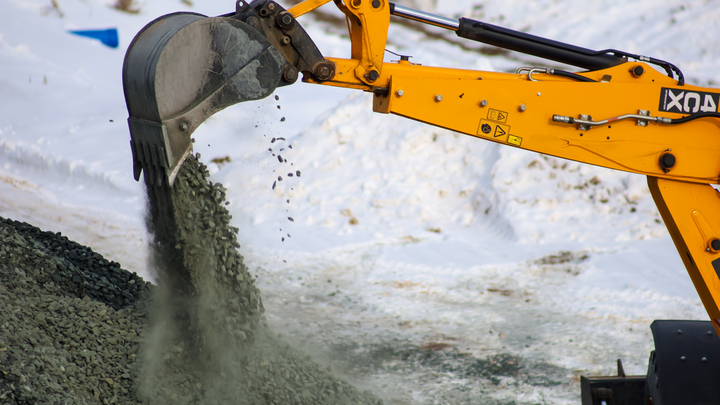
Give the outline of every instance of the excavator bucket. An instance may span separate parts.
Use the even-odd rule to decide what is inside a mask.
[[[172,185],[181,165],[192,149],[191,134],[211,115],[231,105],[244,101],[261,99],[271,94],[277,87],[295,82],[299,72],[322,72],[321,77],[313,76],[318,80],[326,80],[332,77],[334,70],[290,13],[272,1],[262,0],[249,4],[238,0],[235,13],[210,18],[196,13],[183,12],[166,15],[151,22],[135,37],[126,54],[123,69],[123,85],[129,116],[134,177],[138,181],[143,171],[148,187],[159,186],[166,182]]]
[[[123,65],[123,83],[128,111],[134,174],[137,181],[143,173],[148,195],[148,225],[153,236],[153,260],[159,284],[163,284],[174,300],[172,307],[178,320],[189,323],[193,316],[192,299],[197,289],[192,251],[197,241],[187,238],[186,229],[181,228],[185,215],[187,187],[175,180],[192,150],[192,134],[202,123],[216,112],[239,102],[268,97],[277,87],[294,83],[301,72],[316,81],[329,80],[334,76],[334,65],[323,57],[302,27],[295,20],[294,16],[271,0],[259,0],[250,4],[237,0],[235,13],[210,18],[196,13],[174,13],[156,19],[143,28],[130,45]],[[194,339],[191,333],[187,338]]]

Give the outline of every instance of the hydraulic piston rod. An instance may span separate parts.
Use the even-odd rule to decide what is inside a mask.
[[[460,37],[519,52],[591,70],[598,70],[618,65],[625,62],[624,58],[540,37],[475,20],[464,18],[458,20],[429,13],[390,3],[390,11],[393,15],[452,30]]]
[[[437,15],[391,3],[390,4],[390,13],[397,16],[440,27],[455,31],[457,31],[460,25],[459,20],[454,19]]]

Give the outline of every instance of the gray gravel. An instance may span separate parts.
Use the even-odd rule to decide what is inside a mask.
[[[146,298],[153,287],[135,274],[121,269],[119,263],[109,262],[88,248],[77,244],[58,234],[42,231],[28,224],[0,218],[0,350],[0,404],[62,404],[137,403],[134,385],[139,369],[136,358],[147,317]]]
[[[224,206],[225,190],[222,185],[209,183],[206,167],[190,155],[169,195],[172,210],[167,209],[168,200],[150,207],[149,228],[156,235],[151,247],[159,286],[155,286],[58,233],[44,232],[26,223],[0,218],[0,393],[1,404],[381,404],[373,394],[359,390],[283,342],[266,326],[260,292],[237,250],[236,229],[229,225],[231,216]],[[151,202],[158,203],[156,191],[150,190]]]
[[[236,234],[239,229],[230,227],[231,216],[225,207],[225,187],[209,182],[207,168],[191,155],[183,165],[171,192],[172,211],[152,202],[150,228],[156,236],[152,248],[159,280],[185,280],[185,285],[168,282],[160,284],[153,308],[152,325],[142,353],[143,370],[140,389],[143,397],[154,403],[257,404],[378,404],[382,402],[368,392],[361,392],[275,337],[266,325],[260,292],[237,250]],[[156,201],[166,197],[155,194]]]

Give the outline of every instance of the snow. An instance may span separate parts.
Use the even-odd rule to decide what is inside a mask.
[[[479,358],[503,352],[559,370],[561,385],[531,385],[505,378],[500,385],[485,385],[451,373],[411,371],[393,374],[385,365],[368,374],[346,371],[352,380],[385,396],[414,403],[478,402],[478,394],[499,400],[560,404],[579,403],[578,375],[613,373],[614,360],[621,357],[629,374],[644,374],[652,341],[648,326],[654,318],[704,319],[708,318],[656,210],[643,177],[579,164],[489,143],[393,116],[374,114],[369,94],[300,83],[275,91],[279,97],[234,106],[210,118],[195,134],[195,149],[210,167],[213,178],[226,186],[244,257],[258,278],[270,322],[298,345],[335,364],[327,348],[344,342],[363,347],[415,345],[442,342]],[[233,2],[156,0],[138,3],[138,15],[113,10],[110,0],[57,0],[58,9],[46,0],[0,0],[0,216],[26,221],[75,239],[147,278],[144,185],[134,182],[121,78],[122,60],[131,39],[145,24],[160,15],[183,9],[216,16],[233,10]],[[720,10],[708,1],[618,1],[446,1],[414,0],[403,4],[452,17],[465,16],[594,49],[616,48],[668,60],[681,67],[690,83],[710,86],[719,84]],[[515,54],[489,57],[460,46],[452,33],[433,38],[403,26],[392,26],[387,48],[426,65],[509,71],[539,60]],[[347,57],[350,43],[340,29],[309,14],[300,19],[325,56]],[[90,39],[69,34],[66,30],[118,28],[121,46],[114,50]],[[218,166],[210,160],[227,156],[232,161]],[[562,256],[568,261],[552,265],[550,256]],[[337,15],[331,3],[322,8]]]

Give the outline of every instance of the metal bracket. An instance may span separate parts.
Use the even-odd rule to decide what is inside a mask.
[[[646,127],[648,124],[649,120],[639,119],[638,119],[636,125]],[[638,115],[647,116],[648,116],[649,118],[650,114],[649,110],[645,110],[639,109],[638,111]]]
[[[585,131],[589,131],[592,127],[591,125],[587,124],[578,124],[578,130]],[[582,120],[588,121],[592,121],[592,116],[584,114],[580,114],[578,118]]]
[[[532,77],[533,73],[548,73],[551,69],[540,67],[522,67],[518,69],[517,68],[516,73],[520,74],[526,72],[527,72],[527,79],[530,81],[540,81]]]
[[[282,86],[294,83],[298,77],[298,72],[304,72],[313,75],[315,80],[320,81],[331,80],[335,74],[335,67],[333,63],[325,59],[315,44],[301,25],[297,23],[295,16],[273,1],[257,1],[250,4],[233,17],[245,22],[262,33],[273,46],[284,54],[286,61],[283,72],[283,81],[278,85]]]

